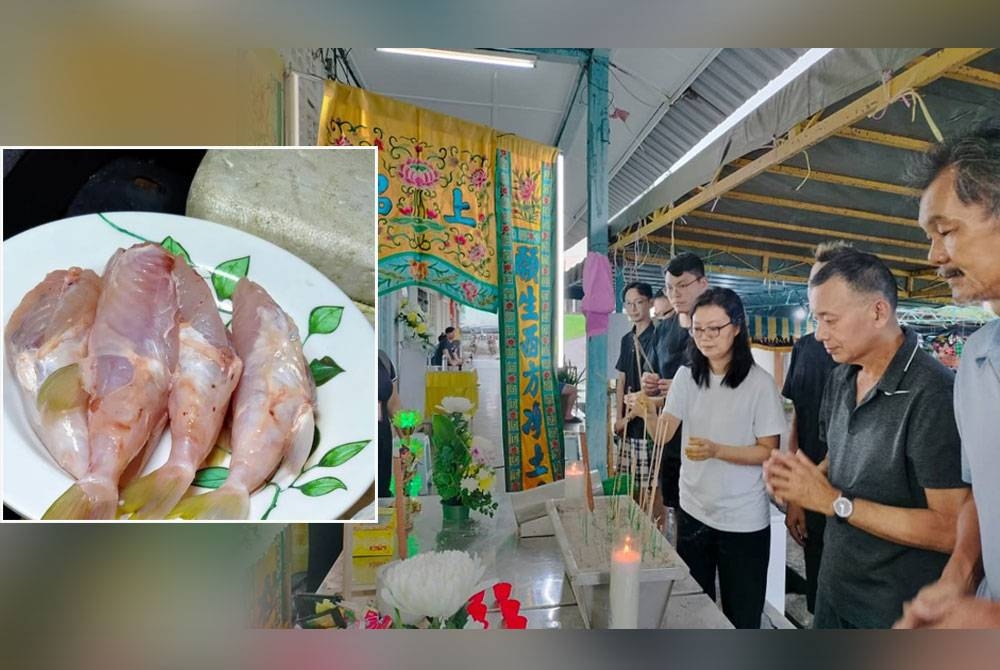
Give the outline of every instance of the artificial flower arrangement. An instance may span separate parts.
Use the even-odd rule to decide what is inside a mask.
[[[461,506],[492,516],[498,507],[492,496],[494,472],[487,459],[489,451],[488,442],[483,438],[471,436],[469,429],[469,413],[473,404],[466,398],[445,397],[437,408],[445,413],[433,415],[432,456],[433,464],[432,481],[444,505]]]
[[[417,305],[411,305],[407,299],[403,298],[400,304],[400,308],[395,318],[395,322],[403,324],[406,338],[412,340],[419,342],[424,349],[429,350],[434,348],[427,324],[427,318],[423,311]]]
[[[412,436],[418,430],[421,424],[421,414],[415,410],[399,410],[392,416],[392,422],[399,434],[400,454],[402,477],[402,490],[407,502],[407,515],[408,527],[412,522],[412,515],[420,511],[421,507],[420,502],[415,498],[420,495],[423,486],[423,482],[417,470],[419,461],[423,454],[424,446],[420,440]],[[394,474],[390,480],[390,490],[394,496],[396,483]]]
[[[387,566],[384,570],[378,596],[380,607],[391,614],[376,613],[359,618],[359,628],[421,628],[486,629],[490,627],[486,615],[491,606],[500,610],[503,628],[526,629],[527,619],[519,614],[520,602],[510,598],[511,587],[510,583],[497,583],[489,589],[484,587],[483,578],[486,568],[479,557],[460,551],[426,552]],[[487,600],[488,591],[492,596],[488,605]]]

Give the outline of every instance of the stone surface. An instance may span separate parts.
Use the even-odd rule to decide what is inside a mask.
[[[375,152],[367,150],[309,149],[255,150],[212,150],[207,153],[192,183],[187,204],[187,215],[234,227],[267,240],[289,251],[318,269],[354,300],[374,306],[376,273],[375,228]]]

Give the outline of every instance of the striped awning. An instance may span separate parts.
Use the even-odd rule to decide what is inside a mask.
[[[758,340],[773,340],[781,338],[798,338],[814,329],[812,320],[807,320],[760,316],[750,317],[750,331],[751,339]]]

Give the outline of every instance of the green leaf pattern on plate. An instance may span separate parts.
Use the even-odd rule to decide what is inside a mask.
[[[196,473],[193,483],[194,486],[211,489],[217,489],[224,483],[228,476],[229,472],[228,468],[220,466],[213,466],[199,469]]]
[[[166,250],[171,253],[182,257],[188,265],[194,267],[190,256],[184,247],[170,236],[168,236],[159,244]]]
[[[344,482],[336,477],[326,476],[297,485],[298,480],[316,467],[330,468],[342,465],[362,451],[372,441],[369,439],[343,444],[328,450],[316,465],[305,467],[290,485],[284,488],[272,481],[265,488],[275,487],[275,492],[270,505],[261,518],[266,519],[277,504],[278,497],[287,490],[295,488],[308,497],[321,497],[337,490],[348,490]],[[248,276],[250,264],[250,255],[225,261],[216,266],[212,272],[210,279],[219,300],[230,300],[239,278]],[[343,315],[343,307],[325,305],[313,308],[310,313],[306,341],[313,335],[326,335],[335,332],[339,326]],[[229,468],[221,466],[212,466],[199,469],[192,484],[201,488],[216,489],[223,485],[229,473]],[[344,371],[329,355],[310,362],[310,369],[317,387],[326,383]],[[169,252],[181,256],[191,267],[196,267],[185,247],[170,235],[159,244]],[[140,240],[144,238],[113,223],[103,214],[99,214],[100,218],[118,232]],[[310,454],[314,453],[321,443],[320,431],[316,426]],[[231,312],[220,308],[226,315]]]
[[[212,272],[211,279],[214,288],[219,299],[224,300],[231,299],[239,278],[246,277],[249,270],[250,256],[245,256],[220,263]]]
[[[313,359],[309,365],[317,387],[321,386],[329,381],[339,374],[344,371],[330,356],[325,356],[320,359]]]

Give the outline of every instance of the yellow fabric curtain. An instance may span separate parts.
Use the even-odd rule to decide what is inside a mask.
[[[494,182],[495,130],[335,82],[327,82],[321,114],[318,145],[376,146],[379,150],[379,236],[379,295],[410,285],[425,285],[470,306],[487,311],[497,311],[498,280]]]

